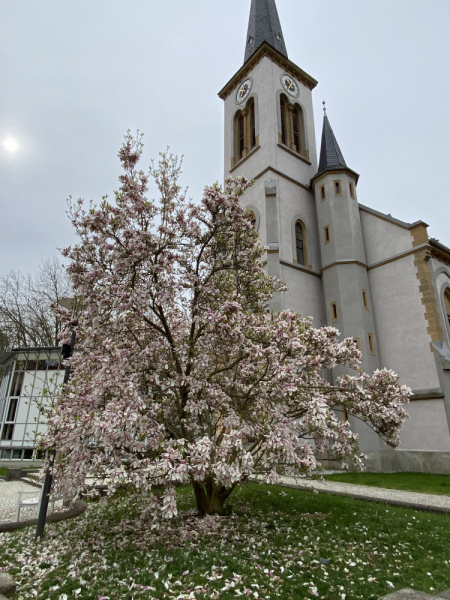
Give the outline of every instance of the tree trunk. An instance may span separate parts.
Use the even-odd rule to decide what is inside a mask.
[[[200,517],[207,515],[219,514],[222,510],[226,500],[232,492],[235,486],[228,489],[221,485],[217,485],[212,478],[209,478],[203,483],[193,481],[193,488]]]

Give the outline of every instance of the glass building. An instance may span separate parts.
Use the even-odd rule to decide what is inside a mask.
[[[8,351],[0,352],[0,461],[28,461],[40,459],[37,450],[37,435],[46,431],[45,417],[39,412],[39,404],[44,403],[49,404],[57,388],[62,384],[64,377],[64,368],[61,364],[61,349],[57,347],[51,348],[19,348]]]

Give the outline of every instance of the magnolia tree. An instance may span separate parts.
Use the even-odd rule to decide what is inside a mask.
[[[62,390],[49,417],[50,426],[46,444],[57,447],[55,473],[60,491],[67,494],[96,493],[91,482],[106,485],[109,496],[123,483],[144,492],[156,487],[163,492],[150,497],[149,510],[155,519],[176,515],[174,483],[191,483],[200,515],[218,513],[236,486],[255,474],[274,484],[283,473],[298,477],[317,468],[315,453],[326,448],[337,457],[361,463],[357,437],[334,409],[338,406],[365,422],[392,447],[397,446],[410,390],[391,371],[381,370],[369,375],[358,370],[361,355],[352,339],[340,340],[338,331],[331,327],[313,328],[312,321],[287,310],[275,315],[266,308],[274,292],[283,293],[282,283],[266,275],[263,267],[264,249],[240,199],[251,184],[242,177],[228,179],[223,190],[218,184],[206,188],[200,205],[187,201],[178,184],[181,163],[172,155],[162,154],[158,165],[149,169],[161,196],[158,203],[147,198],[148,176],[136,168],[142,152],[142,138],[127,136],[119,154],[124,170],[114,204],[104,198],[100,206],[85,207],[83,201],[71,202],[69,213],[79,241],[75,247],[64,249],[74,292],[83,302],[77,331],[83,350],[70,360],[74,370],[69,384]],[[354,375],[342,375],[333,385],[321,375],[339,364],[354,370]],[[59,308],[68,324],[71,316]]]

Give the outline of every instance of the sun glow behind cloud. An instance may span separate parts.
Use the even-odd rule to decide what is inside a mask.
[[[4,146],[8,152],[13,153],[17,150],[19,146],[17,142],[12,138],[9,138],[5,140],[3,144]]]

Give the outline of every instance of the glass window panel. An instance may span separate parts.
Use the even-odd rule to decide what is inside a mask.
[[[292,114],[293,122],[293,131],[294,143],[296,147],[296,152],[300,152],[301,148],[300,147],[300,122],[299,113],[297,109],[295,109]]]
[[[304,247],[303,234],[303,230],[300,224],[298,223],[297,223],[295,228],[296,234],[296,245],[297,263],[300,264],[304,265]]]
[[[9,460],[11,456],[11,449],[3,449],[1,455],[1,456],[3,459],[7,459]]]
[[[251,144],[252,148],[255,147],[256,143],[256,126],[255,109],[255,105],[254,100],[251,104],[250,109],[251,126],[252,138],[252,142]]]
[[[16,363],[15,371],[21,371],[25,370],[26,362],[26,360],[18,360]]]
[[[19,461],[22,457],[22,449],[13,449],[12,452],[12,459],[19,459]]]
[[[245,132],[244,121],[244,117],[242,114],[239,116],[238,123],[238,142],[239,146],[238,151],[238,157],[239,159],[243,158],[243,155],[245,147]]]
[[[22,370],[21,372],[17,372],[14,374],[12,386],[10,395],[13,396],[20,396],[22,388],[24,373]]]
[[[23,459],[26,460],[31,460],[33,457],[33,450],[32,448],[30,449],[24,449],[23,455]]]
[[[36,370],[36,361],[34,360],[28,360],[26,370],[28,371],[32,371]]]
[[[46,370],[47,366],[47,360],[41,360],[37,361],[37,370]]]
[[[25,424],[17,424],[11,426],[14,427],[13,438],[12,438],[14,441],[23,443],[24,436],[25,432]]]
[[[287,139],[286,130],[286,112],[285,101],[283,97],[281,97],[280,100],[281,123],[281,130],[282,144],[286,144]]]
[[[44,450],[40,449],[38,449],[36,453],[36,458],[37,460],[41,460],[45,459],[46,455],[46,452]]]
[[[59,361],[56,359],[50,359],[46,361],[48,370],[58,370],[59,368]]]
[[[12,440],[14,429],[14,425],[10,424],[5,424],[3,427],[1,439],[4,440],[8,441]]]
[[[19,403],[16,413],[15,419],[16,423],[25,423],[27,420],[29,410],[30,402],[30,398],[29,398],[22,396]]]
[[[9,407],[6,420],[8,422],[14,422],[16,414],[18,399],[13,397],[10,401]]]

